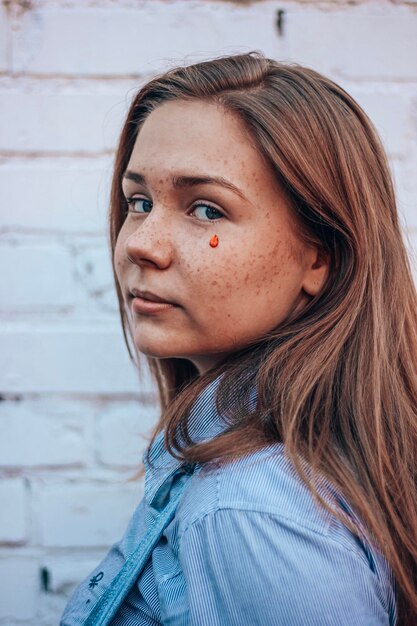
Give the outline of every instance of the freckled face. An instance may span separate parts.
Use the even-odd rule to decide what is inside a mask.
[[[141,353],[160,358],[179,357],[191,360],[201,373],[214,366],[225,356],[277,326],[296,308],[307,301],[302,285],[305,268],[302,242],[298,239],[294,216],[286,202],[270,168],[249,141],[241,121],[212,103],[175,101],[162,104],[148,116],[137,137],[126,171],[142,174],[145,183],[123,178],[123,194],[133,199],[116,244],[115,259],[117,277],[123,293],[136,347]],[[178,305],[156,313],[135,312],[130,292],[133,288],[150,291]],[[238,188],[243,196],[218,184],[205,184],[175,187],[172,176],[222,177]],[[218,236],[218,247],[209,246],[214,233]]]

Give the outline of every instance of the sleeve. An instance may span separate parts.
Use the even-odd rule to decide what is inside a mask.
[[[187,527],[182,535],[180,545],[180,559],[186,583],[189,612],[189,626],[224,626],[248,624],[264,626],[389,626],[388,614],[382,603],[379,580],[364,558],[325,535],[281,517],[262,512],[233,509],[221,509],[207,514]]]

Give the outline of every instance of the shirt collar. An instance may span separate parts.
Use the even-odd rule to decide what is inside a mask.
[[[183,462],[173,457],[166,448],[164,444],[164,430],[161,430],[155,439],[150,449],[151,468],[146,458],[146,450],[142,458],[146,470],[145,477],[145,499],[149,506],[157,508],[164,502],[169,491],[175,475],[181,470],[185,473],[187,468]],[[192,440],[198,442],[211,439],[226,429],[228,425],[224,418],[218,412],[216,408],[216,392],[223,375],[222,373],[205,387],[191,408],[188,431]],[[257,396],[255,387],[253,385],[250,396],[250,410],[255,409]]]

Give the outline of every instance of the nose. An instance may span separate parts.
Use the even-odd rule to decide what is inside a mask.
[[[133,262],[140,266],[152,265],[161,268],[166,268],[171,264],[173,256],[172,235],[172,228],[169,223],[168,218],[168,212],[161,207],[157,208],[154,206],[149,214],[144,218],[140,218],[138,225],[135,229],[127,238],[125,244],[127,257]]]

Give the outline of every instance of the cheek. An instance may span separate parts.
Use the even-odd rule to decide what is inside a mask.
[[[196,290],[200,291],[202,295],[216,293],[222,296],[230,291],[232,285],[236,286],[238,277],[241,272],[239,266],[243,259],[238,259],[235,252],[230,243],[219,235],[219,242],[217,247],[210,247],[211,234],[206,239],[203,247],[194,248],[183,262],[186,268],[189,280],[193,282]]]
[[[276,281],[279,276],[281,276],[286,266],[286,246],[280,241],[269,241],[267,237],[257,237],[255,241],[253,236],[245,240],[243,237],[229,252],[226,268],[228,268],[228,289],[232,288],[238,292],[259,293],[267,286]]]
[[[235,237],[228,239],[219,235],[219,242],[217,247],[211,248],[209,242],[211,237],[207,237],[206,248],[191,251],[187,259],[183,258],[183,262],[192,292],[197,295],[196,302],[216,310],[223,304],[231,303],[233,299],[252,295],[261,289],[263,281],[271,280],[271,269],[277,272],[276,268],[271,268],[272,259],[271,253],[262,253],[262,247],[254,246],[253,238]]]
[[[299,288],[300,269],[298,259],[289,240],[284,238],[274,239],[268,238],[266,233],[265,237],[258,237],[256,242],[253,237],[242,237],[232,243],[228,242],[227,249],[222,252],[219,247],[212,250],[212,254],[208,254],[207,265],[196,274],[200,279],[201,300],[218,312],[220,308],[224,310],[222,303],[226,306],[232,306],[234,310],[244,305],[245,309],[251,306],[250,302],[267,305],[275,301],[276,297],[280,296],[285,301],[292,298]]]

